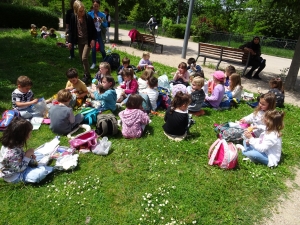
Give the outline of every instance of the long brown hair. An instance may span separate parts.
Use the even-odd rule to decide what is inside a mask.
[[[282,136],[281,132],[280,132],[284,127],[283,119],[284,119],[285,114],[283,111],[271,110],[265,113],[264,117],[266,128],[266,130],[268,133],[273,131],[278,132],[278,136]]]
[[[28,121],[20,117],[15,117],[8,126],[0,139],[2,143],[2,145],[11,149],[17,147],[23,148],[24,146],[27,147],[26,145],[29,135],[33,128],[32,124]]]
[[[274,110],[276,106],[276,98],[274,94],[272,93],[265,93],[267,94],[263,94],[260,96],[260,100],[263,99],[268,103],[268,109],[265,111]],[[260,110],[260,106],[258,105],[255,109],[254,114],[256,115]]]
[[[234,90],[237,85],[240,85],[241,87],[241,79],[240,75],[236,73],[232,73],[230,77],[230,81],[229,90],[232,91]]]
[[[275,88],[279,90],[283,93],[284,93],[284,89],[282,80],[280,79],[282,78],[274,78],[270,80],[269,83],[269,84],[271,88]]]
[[[182,91],[178,91],[173,99],[171,103],[171,108],[170,113],[173,113],[175,109],[180,107],[184,105],[189,105],[191,102],[191,96],[188,94],[183,93]]]

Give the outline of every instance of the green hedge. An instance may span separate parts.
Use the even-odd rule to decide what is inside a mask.
[[[170,37],[183,39],[185,34],[186,24],[169,24],[166,33],[168,37]],[[196,27],[193,25],[191,25],[190,30],[190,35],[193,35],[195,33]]]
[[[35,24],[39,28],[45,25],[48,29],[53,28],[57,30],[59,27],[59,18],[51,13],[45,9],[40,7],[27,7],[16,5],[0,3],[0,28],[16,28],[31,29],[30,24]]]

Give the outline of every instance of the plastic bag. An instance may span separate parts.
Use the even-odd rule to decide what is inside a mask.
[[[101,141],[100,139],[100,142],[96,145],[92,151],[94,153],[98,155],[107,155],[111,147],[111,143],[112,144],[108,139],[107,137],[103,137]]]
[[[66,170],[73,169],[77,166],[78,162],[78,154],[73,154],[75,155],[67,155],[57,158],[57,159],[56,163],[54,167],[59,170]]]

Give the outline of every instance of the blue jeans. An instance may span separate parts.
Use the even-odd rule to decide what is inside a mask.
[[[17,183],[21,181],[27,183],[38,183],[42,180],[49,174],[52,172],[53,172],[53,167],[45,166],[40,166],[36,167],[27,167],[20,175],[17,179],[13,181],[13,183]]]
[[[119,85],[120,84],[123,82],[123,78],[122,75],[118,75],[117,77]]]
[[[97,37],[96,42],[97,42],[99,43],[100,51],[102,55],[102,59],[104,59],[106,56],[106,54],[103,41],[101,36],[101,32],[97,32]],[[96,43],[95,44],[94,48],[92,48],[92,63],[96,64]]]
[[[252,145],[248,144],[247,145],[245,140],[244,139],[243,143],[245,150],[246,151],[242,151],[242,154],[249,158],[252,161],[256,163],[260,163],[266,165],[268,165],[268,156],[264,153],[257,151]]]

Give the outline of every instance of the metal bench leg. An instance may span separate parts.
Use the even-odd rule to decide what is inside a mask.
[[[205,65],[206,59],[206,57],[204,57],[203,65]]]

